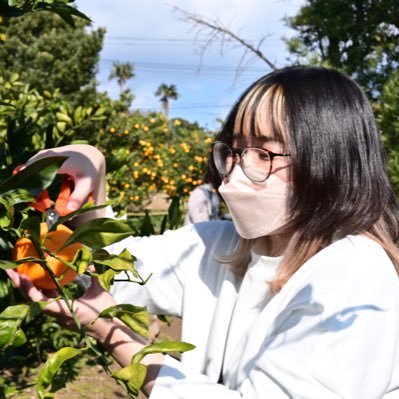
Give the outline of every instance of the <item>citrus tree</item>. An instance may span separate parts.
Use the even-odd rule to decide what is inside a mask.
[[[73,300],[83,292],[78,281],[82,274],[97,279],[106,291],[121,272],[125,272],[125,279],[134,284],[146,284],[134,268],[134,256],[126,250],[119,254],[110,254],[102,248],[129,235],[153,230],[150,218],[144,218],[139,231],[130,220],[121,221],[106,218],[95,220],[73,231],[66,226],[73,218],[96,209],[91,203],[62,218],[52,226],[48,226],[45,214],[34,206],[37,202],[37,195],[45,190],[56,195],[62,186],[57,177],[57,169],[66,158],[58,157],[48,158],[33,164],[12,176],[11,171],[32,154],[42,149],[83,139],[104,128],[107,118],[126,109],[132,98],[128,95],[116,101],[112,101],[105,95],[97,95],[92,104],[76,105],[61,95],[59,89],[41,89],[28,85],[13,71],[8,70],[9,74],[2,76],[0,83],[0,138],[2,150],[0,156],[0,364],[6,358],[6,365],[22,363],[29,365],[33,354],[39,353],[39,363],[43,357],[45,361],[35,385],[38,398],[54,397],[54,392],[59,388],[54,382],[64,364],[89,352],[126,390],[129,397],[136,397],[147,371],[140,362],[147,353],[192,349],[192,345],[170,342],[151,345],[132,358],[131,364],[123,369],[112,371],[103,350],[87,333],[87,328],[80,323],[72,308]],[[68,332],[43,313],[44,303],[28,303],[21,297],[5,274],[4,269],[15,269],[29,277],[40,288],[56,287],[60,298],[71,311],[78,333]],[[71,5],[69,0],[0,0],[0,44],[9,43],[10,32],[4,33],[5,18],[20,16],[30,12],[49,11],[56,13],[70,25],[76,25],[73,17],[88,18]],[[109,318],[117,317],[138,334],[146,335],[148,315],[144,308],[122,305],[104,310],[99,316]],[[26,386],[12,385],[5,374],[0,377],[0,397],[19,397]],[[176,225],[176,212],[172,207],[163,222],[162,227]],[[94,265],[94,271],[86,269],[89,264]],[[50,340],[53,347],[45,346]],[[171,204],[176,208],[177,201]]]
[[[58,167],[65,161],[65,157],[50,157],[38,161],[0,183],[0,269],[15,269],[31,278],[33,282],[43,289],[56,288],[60,299],[64,301],[72,315],[79,333],[74,345],[65,346],[49,356],[42,368],[36,384],[36,391],[39,398],[53,398],[55,388],[52,383],[57,372],[64,363],[85,353],[90,353],[96,356],[113,378],[125,387],[129,397],[135,398],[145,378],[146,367],[140,363],[143,357],[148,353],[191,350],[194,346],[176,342],[156,343],[148,346],[133,357],[130,366],[112,372],[104,358],[104,353],[93,339],[89,337],[86,327],[81,324],[74,312],[72,305],[76,292],[64,285],[76,276],[85,274],[97,279],[104,289],[109,290],[116,276],[125,271],[125,280],[135,284],[146,284],[134,267],[134,256],[125,249],[118,255],[109,253],[103,248],[137,232],[128,219],[123,221],[105,218],[90,221],[72,232],[64,225],[74,218],[100,208],[90,204],[85,205],[80,209],[61,218],[52,225],[48,226],[49,219],[36,207],[38,195],[46,190],[50,193],[56,181]],[[0,283],[0,293],[2,297],[0,319],[0,353],[12,348],[30,344],[23,328],[30,323],[42,313],[45,303],[29,303],[18,300],[8,280]],[[122,304],[103,310],[98,317],[111,318],[118,318],[136,333],[146,337],[148,330],[148,316],[145,308]],[[0,391],[3,397],[12,397],[20,394],[20,387],[11,387],[0,380]],[[89,264],[95,265],[95,272],[87,269]],[[69,272],[69,276],[66,282],[65,277]]]
[[[69,102],[61,97],[58,90],[40,92],[21,81],[18,74],[14,74],[7,81],[0,76],[0,143],[2,150],[0,154],[0,168],[5,168],[8,174],[13,167],[24,162],[32,155],[38,151],[47,148],[67,144],[83,136],[88,131],[93,131],[106,119],[109,109],[96,103],[92,105],[82,106],[74,106]]]
[[[210,144],[213,139],[213,133],[201,128],[196,124],[179,119],[169,120],[161,113],[154,113],[144,114],[137,111],[133,113],[118,113],[113,119],[108,122],[108,126],[100,130],[94,144],[103,151],[107,159],[109,195],[116,203],[116,210],[126,210],[131,213],[142,209],[150,203],[156,193],[164,193],[170,198],[179,197],[183,199],[200,183],[205,171]]]

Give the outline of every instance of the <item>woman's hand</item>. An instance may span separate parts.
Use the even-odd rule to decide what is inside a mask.
[[[92,192],[96,205],[102,204],[106,201],[105,184],[105,159],[102,153],[96,148],[90,145],[76,144],[41,151],[27,161],[27,165],[46,157],[59,155],[68,157],[68,159],[63,163],[58,172],[61,174],[68,174],[73,179],[74,185],[74,189],[68,201],[66,207],[72,211],[76,210],[86,202]],[[90,216],[91,218],[102,216],[103,211],[98,214]]]
[[[107,338],[102,336],[104,325],[109,320],[103,320],[99,319],[92,326],[91,324],[103,310],[116,304],[112,296],[99,285],[97,278],[92,278],[90,286],[82,297],[73,301],[73,309],[77,318],[83,326],[88,327],[88,333],[100,340]],[[60,324],[75,331],[77,327],[69,309],[64,301],[60,299],[56,300],[52,297],[58,296],[56,291],[46,291],[47,295],[37,289],[27,277],[18,273],[11,269],[6,271],[16,287],[26,299],[36,302],[48,302],[43,311],[47,314],[56,317]]]
[[[88,333],[104,345],[121,366],[127,366],[130,362],[133,356],[143,348],[147,343],[143,338],[136,335],[130,329],[117,319],[110,320],[97,317],[101,311],[116,304],[112,296],[101,287],[96,278],[92,278],[91,285],[83,296],[78,299],[73,301],[73,307],[75,314],[82,325],[88,327]],[[20,274],[9,268],[6,272],[24,297],[35,302],[47,302],[44,312],[57,318],[58,321],[66,327],[72,329],[76,329],[76,324],[68,308],[63,300],[58,300],[46,295],[37,289],[27,277]],[[148,366],[146,377],[142,390],[149,397],[164,359],[164,355],[160,353],[147,355],[143,360],[142,363]],[[57,292],[52,292],[51,296]]]

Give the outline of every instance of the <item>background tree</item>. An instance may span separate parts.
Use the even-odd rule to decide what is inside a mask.
[[[297,36],[288,42],[290,52],[296,57],[296,62],[312,62],[325,63],[344,72],[352,77],[363,86],[372,98],[377,98],[384,84],[388,79],[391,73],[399,67],[399,2],[395,0],[379,0],[357,1],[337,0],[307,0],[296,16],[287,19],[288,26],[298,32]]]
[[[89,31],[90,23],[81,19],[75,21],[76,29],[67,25],[58,16],[48,12],[40,12],[21,16],[17,19],[4,18],[2,30],[6,37],[6,41],[0,45],[0,75],[7,81],[12,74],[18,73],[20,79],[42,93],[46,91],[52,92],[57,89],[65,99],[72,100],[75,104],[93,101],[95,97],[96,87],[95,77],[105,30],[101,28]]]
[[[111,72],[109,76],[108,80],[117,79],[118,86],[119,84],[121,94],[123,93],[125,85],[127,81],[135,76],[134,70],[134,66],[132,63],[128,62],[124,63],[119,62],[115,61],[117,62],[113,62],[113,66]]]
[[[397,71],[392,73],[390,77],[384,85],[378,102],[374,105],[379,125],[382,131],[385,148],[386,148],[388,157],[388,164],[391,180],[398,194],[399,194],[399,72]]]
[[[90,19],[76,8],[68,4],[74,3],[74,0],[21,0],[17,1],[11,0],[0,0],[0,16],[7,17],[16,17],[24,15],[27,13],[43,11],[49,11],[58,15],[69,25],[73,27],[76,25],[73,16],[85,19],[90,22]]]
[[[163,111],[165,116],[168,118],[169,114],[169,110],[170,106],[169,101],[170,99],[177,100],[179,96],[176,86],[173,84],[169,85],[169,86],[163,83],[158,87],[158,88],[155,94],[156,97],[160,97],[160,101],[162,105]]]
[[[399,193],[399,96],[399,76],[397,71],[399,64],[399,2],[395,0],[346,1],[342,0],[308,0],[296,16],[287,20],[289,25],[298,32],[297,36],[288,42],[289,50],[295,56],[295,62],[319,64],[325,64],[341,70],[356,80],[367,92],[372,102],[379,125],[387,154],[390,179],[397,193]]]
[[[399,194],[399,162],[398,127],[399,103],[396,93],[399,93],[399,80],[397,72],[399,65],[399,2],[394,0],[306,0],[295,17],[286,18],[286,23],[298,34],[286,42],[291,56],[287,63],[323,65],[339,69],[357,81],[366,91],[372,101],[378,122],[381,128],[388,156],[390,177]],[[265,36],[256,45],[239,36],[218,20],[213,20],[175,8],[186,22],[190,23],[196,31],[196,39],[205,39],[206,45],[200,49],[201,58],[206,49],[217,39],[221,40],[222,53],[225,46],[240,45],[244,53],[237,66],[238,73],[246,56],[251,55],[265,62],[274,70],[274,65],[269,63],[262,46],[266,47]]]

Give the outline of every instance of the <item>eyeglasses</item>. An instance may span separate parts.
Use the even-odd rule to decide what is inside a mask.
[[[248,147],[241,149],[232,148],[227,144],[218,141],[213,144],[212,155],[216,168],[220,174],[224,177],[228,176],[232,171],[238,157],[244,174],[253,182],[263,182],[270,176],[272,169],[272,163],[274,158],[278,156],[290,156],[290,154],[284,153],[275,153],[265,149],[257,147]]]

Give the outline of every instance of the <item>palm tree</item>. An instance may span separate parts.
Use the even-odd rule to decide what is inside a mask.
[[[166,117],[168,117],[169,113],[169,101],[170,99],[177,100],[179,96],[176,86],[172,84],[173,85],[167,85],[163,83],[158,87],[158,88],[155,94],[156,97],[160,97],[160,101],[162,105],[163,111]]]
[[[123,63],[117,61],[113,62],[113,66],[110,74],[108,80],[117,79],[117,82],[120,88],[121,93],[123,92],[124,88],[125,85],[127,81],[135,76],[134,68],[133,64],[128,62],[124,63]]]

